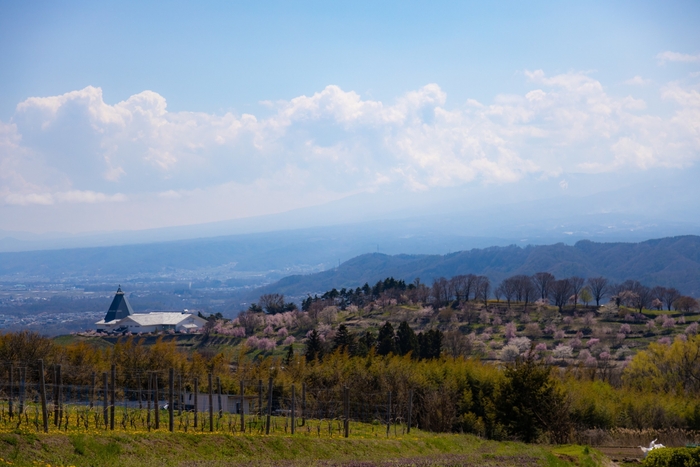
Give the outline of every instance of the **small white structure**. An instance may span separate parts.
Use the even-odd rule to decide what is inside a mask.
[[[241,401],[239,395],[233,395],[221,394],[221,405],[219,405],[219,398],[218,393],[214,393],[212,400],[213,411],[217,413],[220,409],[225,413],[241,414]],[[197,398],[197,408],[198,412],[207,412],[209,409],[209,393],[198,393]],[[250,410],[259,397],[255,395],[244,395],[243,402],[243,411],[246,415],[251,413]],[[194,410],[194,394],[189,392],[184,392],[184,402],[183,407],[187,410]]]
[[[177,332],[189,331],[198,329],[206,324],[206,320],[187,312],[152,312],[148,313],[140,313],[131,315],[119,321],[118,327],[132,333],[147,333],[173,330]]]
[[[97,331],[104,332],[114,332],[149,333],[162,331],[187,332],[201,328],[206,324],[206,320],[187,311],[179,312],[162,312],[134,313],[123,291],[119,287],[104,319],[95,323]]]

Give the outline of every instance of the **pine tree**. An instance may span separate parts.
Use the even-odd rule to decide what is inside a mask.
[[[334,339],[334,343],[333,350],[339,350],[342,352],[346,351],[351,353],[354,349],[354,339],[352,335],[344,324],[341,324],[338,328]]]
[[[412,351],[417,358],[419,351],[418,346],[418,341],[415,332],[410,327],[406,321],[402,321],[397,331],[396,339],[399,355],[405,355]]]
[[[294,353],[293,344],[290,344],[288,347],[287,353],[285,357],[284,362],[285,366],[288,367],[292,364],[294,357]]]
[[[377,340],[378,341],[377,354],[382,355],[388,355],[391,353],[397,354],[396,339],[394,331],[392,324],[387,321],[384,325],[380,328]]]
[[[307,339],[306,346],[306,350],[305,355],[307,362],[312,362],[317,360],[321,360],[323,356],[323,346],[317,331],[314,329],[311,333]]]

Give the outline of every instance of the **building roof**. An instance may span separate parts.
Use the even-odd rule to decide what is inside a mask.
[[[151,313],[135,314],[131,315],[124,321],[132,321],[142,326],[167,325],[176,325],[188,318],[193,317],[197,319],[201,319],[190,313],[180,312],[149,312]]]
[[[119,285],[119,287],[104,319],[105,322],[122,319],[133,314],[133,310],[130,305],[124,293]]]

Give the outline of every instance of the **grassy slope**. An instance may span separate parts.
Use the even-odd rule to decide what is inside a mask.
[[[67,435],[57,434],[45,435],[10,433],[0,435],[0,465],[7,463],[20,466],[51,465],[150,466],[189,465],[206,466],[229,465],[333,465],[362,462],[366,465],[384,465],[385,461],[393,466],[408,465],[440,466],[447,465],[511,465],[523,467],[528,465],[559,466],[576,465],[595,466],[604,464],[603,458],[593,450],[589,455],[583,448],[574,446],[551,448],[544,446],[486,441],[468,435],[437,435],[418,433],[396,439],[367,438],[333,439],[320,439],[310,436],[260,436],[209,434],[161,433],[134,434],[98,432],[94,434]]]

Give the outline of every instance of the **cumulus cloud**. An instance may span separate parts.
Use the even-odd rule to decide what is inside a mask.
[[[685,62],[687,63],[700,62],[700,54],[695,55],[670,51],[658,53],[656,57],[660,64],[663,64],[667,62]]]
[[[417,191],[470,183],[513,183],[527,176],[558,177],[565,172],[605,172],[624,168],[685,167],[700,158],[700,96],[696,87],[673,82],[661,88],[661,96],[676,107],[670,118],[648,112],[645,100],[608,94],[603,84],[586,73],[573,72],[549,76],[542,70],[524,72],[531,89],[521,95],[498,95],[490,104],[469,100],[462,105],[447,106],[447,94],[435,83],[407,93],[390,103],[369,99],[332,85],[313,94],[267,104],[272,111],[269,117],[230,113],[170,112],[165,97],[147,90],[115,104],[104,103],[101,88],[91,87],[57,96],[33,97],[19,103],[10,122],[0,122],[0,200],[13,205],[124,202],[146,197],[163,202],[184,203],[189,199],[206,200],[206,196],[239,196],[231,204],[243,206],[239,197],[270,196],[289,208],[391,186]],[[628,84],[648,84],[639,76],[630,79]]]
[[[624,84],[636,86],[642,86],[650,84],[653,81],[649,79],[645,79],[638,75],[635,76],[625,81],[624,80]]]

